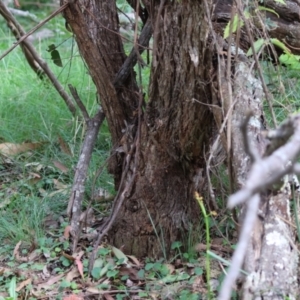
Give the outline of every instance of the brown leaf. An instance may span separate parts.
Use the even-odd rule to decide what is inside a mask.
[[[79,260],[81,259],[75,259],[75,263],[77,266],[79,272],[82,278],[84,278],[83,271],[83,265],[81,261]]]
[[[20,144],[8,143],[4,143],[0,144],[0,153],[5,155],[12,156],[25,152],[36,149],[42,146],[43,143],[39,142],[37,143],[24,143]]]
[[[68,145],[63,139],[60,135],[58,138],[58,139],[60,147],[62,152],[70,156],[74,156],[73,155]]]
[[[55,167],[61,171],[63,172],[61,173],[68,173],[69,170],[65,165],[58,161],[54,160],[53,163]]]
[[[66,253],[62,252],[62,255],[66,258],[71,261],[75,261],[75,258],[72,256]]]
[[[57,190],[64,190],[68,189],[69,186],[62,183],[58,180],[57,179],[53,179],[53,181],[54,185]]]
[[[63,298],[63,300],[84,300],[84,298],[82,297],[77,296],[79,295],[71,294],[73,295],[69,295]]]
[[[107,300],[114,300],[114,299],[110,294],[106,293],[102,295],[104,296],[103,297]]]
[[[127,255],[128,258],[138,267],[142,266],[141,265],[139,261],[135,256],[131,255]]]
[[[119,270],[119,274],[122,276],[126,275],[130,277],[129,278],[133,281],[139,281],[139,278],[137,274],[139,272],[136,269],[132,268],[124,267],[120,267]]]
[[[71,226],[70,225],[66,226],[66,227],[64,231],[64,235],[65,239],[67,239],[68,240],[70,236],[70,234]]]
[[[22,241],[19,241],[16,245],[13,252],[13,257],[16,257],[19,253],[19,249],[21,245]]]
[[[41,254],[39,250],[37,249],[33,251],[29,254],[28,259],[28,261],[34,261],[41,256]]]
[[[16,291],[19,292],[23,288],[29,284],[31,284],[32,280],[31,278],[27,278],[29,279],[25,280],[18,284],[17,288],[16,286]]]
[[[53,284],[54,284],[60,280],[64,275],[65,274],[62,274],[52,277],[46,282],[38,285],[37,288],[38,290],[42,289],[46,289],[53,288]]]
[[[73,279],[78,277],[80,275],[78,270],[77,267],[73,266],[69,272],[67,274],[65,278],[66,281],[71,282],[72,282]]]

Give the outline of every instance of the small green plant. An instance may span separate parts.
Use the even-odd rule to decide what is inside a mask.
[[[195,193],[195,197],[200,207],[202,214],[204,218],[206,233],[206,251],[207,249],[206,256],[206,278],[208,290],[208,296],[210,300],[212,296],[212,294],[210,284],[211,275],[210,262],[210,257],[209,257],[207,252],[210,250],[210,231],[209,216],[206,211],[203,201],[203,197],[199,197],[201,196],[196,192]]]
[[[8,286],[8,291],[9,297],[4,297],[0,296],[0,300],[16,300],[18,299],[18,295],[16,291],[16,277],[13,277],[9,283]]]

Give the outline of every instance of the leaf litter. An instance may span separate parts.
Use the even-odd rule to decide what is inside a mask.
[[[105,244],[100,245],[94,267],[90,276],[88,274],[88,261],[92,248],[92,242],[97,233],[96,229],[103,220],[103,212],[108,211],[110,207],[103,203],[104,210],[97,214],[91,207],[84,211],[81,218],[84,222],[84,233],[79,242],[76,253],[71,254],[70,247],[70,227],[65,213],[55,213],[48,211],[43,220],[46,235],[38,242],[35,237],[31,242],[26,240],[19,240],[12,249],[13,245],[4,253],[0,252],[0,276],[3,284],[0,284],[0,296],[9,297],[9,286],[15,277],[17,282],[15,289],[18,299],[27,299],[29,295],[35,299],[62,299],[66,300],[87,299],[147,299],[200,299],[207,294],[205,272],[205,255],[194,255],[198,251],[204,253],[206,245],[199,243],[192,258],[186,257],[181,253],[177,253],[171,263],[166,263],[162,261],[140,260],[131,255],[125,255],[121,249]],[[65,180],[69,173],[69,169],[61,160],[53,160],[54,168],[49,164],[34,161],[30,162],[26,161],[22,173],[18,160],[12,156],[38,149],[43,143],[27,143],[11,145],[5,143],[0,145],[1,158],[0,179],[0,191],[4,196],[0,202],[0,208],[3,212],[22,192],[16,181],[26,183],[38,192],[40,198],[47,197],[49,202],[56,197],[61,198],[67,204],[72,175]],[[72,152],[67,144],[60,137],[59,146],[64,155],[73,156]],[[217,262],[211,261],[211,269],[218,270],[213,277],[218,278],[221,269]],[[216,251],[229,251],[227,247],[215,246]],[[104,189],[102,194],[108,193]],[[4,242],[9,245],[9,241]]]

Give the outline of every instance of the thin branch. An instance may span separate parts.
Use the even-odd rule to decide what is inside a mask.
[[[76,89],[70,84],[68,84],[69,89],[72,95],[80,110],[83,116],[86,123],[88,122],[90,118],[85,106],[81,100]]]
[[[222,286],[218,299],[223,300],[230,299],[232,287],[238,275],[243,262],[253,227],[254,224],[257,217],[259,202],[259,193],[263,191],[269,186],[279,181],[283,176],[299,169],[298,165],[293,166],[300,153],[300,114],[292,116],[286,121],[275,131],[271,135],[274,139],[278,138],[280,142],[284,136],[286,143],[285,145],[281,145],[283,143],[274,143],[280,147],[272,152],[270,156],[254,161],[244,188],[230,197],[228,203],[228,207],[231,208],[246,201],[247,205],[246,214],[238,243],[237,248],[234,253],[232,263],[230,267],[229,272]],[[286,137],[290,135],[291,131],[294,133],[288,142]],[[248,133],[245,131],[244,135]]]
[[[242,9],[243,6],[241,0],[238,0],[239,5],[237,5],[238,12],[240,17],[241,17],[243,22],[244,22],[246,31],[248,36],[250,40],[250,45],[256,65],[259,77],[261,81],[264,93],[269,106],[270,111],[272,118],[273,126],[276,127],[277,125],[276,119],[273,108],[272,107],[272,97],[267,88],[263,74],[258,58],[255,48],[253,39],[249,23],[249,20],[245,18],[244,13]]]
[[[73,103],[72,100],[66,92],[63,87],[59,82],[56,77],[47,64],[39,55],[31,43],[25,38],[29,36],[29,33],[24,35],[17,41],[17,45],[21,43],[25,45],[26,51],[30,57],[28,61],[32,68],[36,68],[36,72],[41,75],[41,69],[45,73],[57,91],[63,99],[73,116],[76,116],[76,108]],[[0,11],[8,22],[12,22],[17,29],[18,29],[20,34],[25,33],[21,26],[14,17],[7,9],[1,0],[0,2]],[[36,62],[38,64],[40,68],[37,68],[38,66],[36,66]],[[51,18],[56,15],[53,13]],[[32,29],[30,34],[34,32]],[[50,20],[50,17],[46,19]],[[28,56],[25,57],[29,58]]]
[[[42,21],[33,28],[27,33],[23,36],[7,50],[0,56],[0,60],[4,58],[6,56],[22,42],[29,36],[32,34],[44,25],[50,20],[54,17],[60,13],[67,7],[68,7],[69,3],[65,3],[59,8]],[[0,3],[2,5],[4,5],[1,0]]]
[[[83,143],[81,148],[81,152],[79,158],[76,168],[72,190],[67,209],[67,213],[71,218],[71,232],[73,239],[73,243],[72,247],[73,253],[75,253],[83,223],[80,218],[81,214],[81,208],[85,190],[85,184],[87,176],[88,167],[91,159],[93,149],[102,123],[103,123],[105,116],[101,107],[94,117],[86,120],[87,129]]]
[[[132,71],[133,68],[137,62],[138,58],[138,54],[137,55],[136,47],[134,46],[131,51],[129,56],[127,58],[118,72],[114,80],[114,84],[115,88],[120,88],[124,83]],[[152,26],[150,18],[149,17],[144,27],[138,40],[138,53],[140,54],[143,52],[148,45],[152,35]]]
[[[247,249],[248,244],[251,237],[251,233],[256,219],[259,206],[260,198],[259,194],[255,194],[247,203],[247,211],[241,231],[239,241],[238,241],[236,250],[234,252],[231,264],[227,275],[222,285],[220,293],[218,297],[219,300],[227,300],[231,299],[231,291],[241,269],[245,256]]]

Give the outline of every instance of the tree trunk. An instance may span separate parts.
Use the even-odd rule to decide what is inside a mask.
[[[207,58],[206,41],[208,30],[202,1],[158,1],[153,5],[144,1],[150,15],[154,36],[149,101],[144,115],[141,120],[141,127],[139,162],[133,188],[126,198],[109,237],[116,246],[124,246],[124,251],[138,256],[151,255],[160,255],[169,249],[171,242],[179,239],[184,229],[189,229],[191,224],[196,223],[199,209],[193,195],[196,189],[201,192],[201,179],[204,162],[203,155],[205,150],[204,145],[208,143],[212,129],[210,112],[205,104],[210,101],[210,91],[206,83],[208,71],[205,67]],[[87,9],[81,10],[78,3],[71,4],[65,12],[65,17],[75,34],[80,51],[88,66],[92,77],[96,85],[112,136],[113,144],[124,147],[123,143],[128,144],[130,138],[123,136],[125,122],[130,133],[132,143],[137,131],[137,122],[136,117],[138,104],[137,89],[134,77],[130,76],[125,84],[120,88],[114,88],[114,79],[126,59],[121,44],[121,39],[118,33],[118,19],[114,0],[90,1],[84,1]],[[117,185],[120,184],[124,156],[115,155],[114,163],[110,162],[110,171],[114,174]]]

